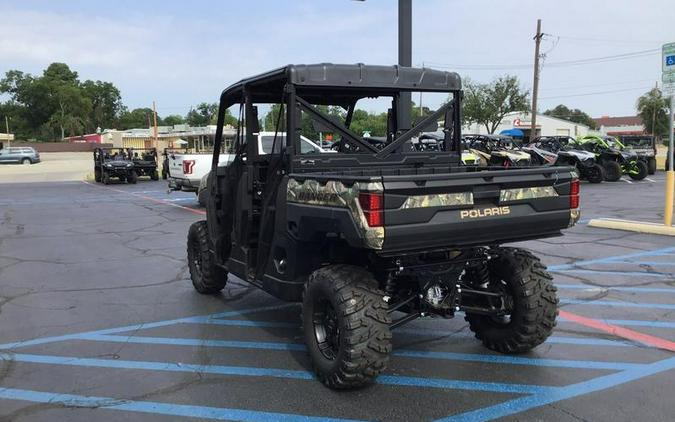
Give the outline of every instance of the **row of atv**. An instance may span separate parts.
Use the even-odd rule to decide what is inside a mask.
[[[610,136],[587,135],[576,139],[568,136],[554,136],[537,138],[534,142],[522,148],[531,154],[534,164],[543,165],[572,165],[577,168],[581,178],[593,183],[599,183],[603,181],[616,182],[624,175],[628,175],[632,180],[642,180],[649,174],[654,174],[656,170],[656,162],[653,153],[641,152],[627,148],[615,138]]]
[[[146,176],[153,180],[158,180],[159,176],[157,168],[157,153],[155,148],[138,149],[136,148],[96,148],[94,151],[94,175],[95,181],[99,183],[110,184],[113,179],[116,179],[123,183],[136,184],[139,177]]]
[[[532,143],[524,145],[510,137],[501,135],[463,135],[462,140],[464,151],[462,159],[464,164],[493,167],[561,166],[575,166],[581,178],[593,183],[599,183],[603,181],[617,182],[624,174],[635,180],[642,180],[649,174],[654,174],[656,166],[653,150],[647,147],[641,149],[627,147],[614,137],[606,136],[588,135],[577,139],[567,136],[548,136],[536,138]]]

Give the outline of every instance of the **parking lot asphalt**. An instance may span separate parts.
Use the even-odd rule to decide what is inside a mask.
[[[561,317],[552,338],[529,353],[512,357],[490,352],[472,337],[463,318],[419,320],[394,331],[394,352],[388,369],[374,386],[350,392],[333,392],[313,380],[299,327],[299,306],[280,301],[232,276],[222,294],[210,297],[196,294],[189,281],[185,253],[187,229],[192,222],[204,218],[193,193],[166,193],[166,182],[141,181],[136,185],[117,184],[106,186],[82,182],[0,184],[0,421],[338,420],[511,420],[610,421],[631,420],[670,421],[675,411],[672,395],[675,360],[675,243],[672,238],[586,227],[589,217],[616,217],[657,222],[662,217],[664,180],[662,172],[642,182],[624,181],[582,186],[582,221],[562,237],[520,243],[540,256],[554,274],[561,299]]]

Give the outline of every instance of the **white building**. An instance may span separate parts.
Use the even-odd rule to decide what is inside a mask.
[[[624,116],[616,117],[602,116],[602,117],[594,119],[601,133],[608,135],[638,135],[645,134],[646,132],[642,119],[638,116]]]
[[[560,135],[576,137],[588,134],[590,130],[589,126],[545,115],[538,114],[536,121],[536,136],[549,136]],[[498,135],[501,131],[511,129],[519,129],[523,131],[525,139],[528,139],[531,131],[531,114],[526,112],[515,112],[507,114],[493,133]],[[463,133],[468,134],[488,134],[487,128],[481,124],[473,123],[463,128]]]

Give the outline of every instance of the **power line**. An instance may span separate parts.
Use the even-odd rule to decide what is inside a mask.
[[[551,88],[542,89],[542,91],[555,91],[571,89],[584,88],[604,87],[631,84],[650,82],[654,82],[654,79],[644,79],[642,80],[638,80],[626,81],[607,83],[602,83],[582,85],[564,86],[558,86]]]
[[[653,55],[660,54],[661,50],[657,48],[653,49],[643,50],[606,56],[586,58],[566,61],[554,62],[550,62],[545,65],[548,67],[561,67],[600,63],[646,57]],[[527,69],[531,68],[532,64],[475,64],[469,65],[451,64],[427,61],[425,59],[425,63],[438,68],[443,68],[463,70],[492,70],[515,69]]]
[[[552,34],[563,40],[578,41],[596,42],[603,43],[624,43],[647,44],[661,44],[665,42],[661,40],[653,40],[617,39],[609,39],[597,38],[581,37]]]
[[[662,51],[658,49],[651,49],[614,55],[592,58],[548,63],[547,66],[552,67],[570,66],[597,63],[602,63],[610,61],[614,61],[645,57],[656,54]]]
[[[647,90],[653,87],[639,87],[623,89],[616,90],[600,91],[584,93],[565,95],[545,97],[539,98],[543,100],[546,99],[551,99],[564,98],[584,96],[599,95],[615,93],[626,92],[640,90]]]

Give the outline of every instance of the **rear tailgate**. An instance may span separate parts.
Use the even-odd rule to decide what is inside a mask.
[[[415,176],[383,176],[385,234],[383,251],[413,250],[419,248],[496,244],[556,235],[571,224],[570,199],[570,182],[577,177],[572,168],[564,167],[518,169]]]
[[[169,165],[169,173],[172,178],[181,179],[186,179],[192,181],[197,186],[203,176],[207,174],[211,170],[212,158],[212,153],[185,154],[171,153],[168,155]],[[233,158],[233,154],[221,154],[219,160],[219,166],[222,163],[229,163]]]

